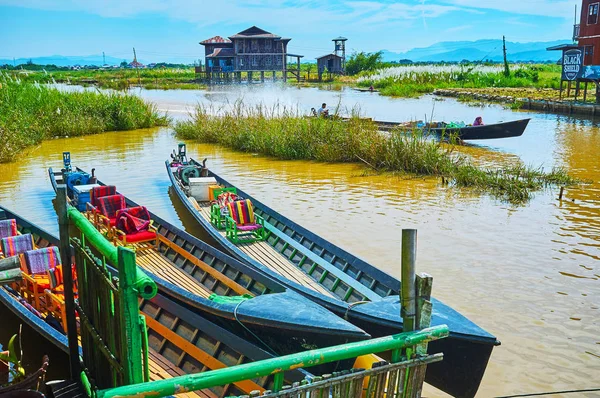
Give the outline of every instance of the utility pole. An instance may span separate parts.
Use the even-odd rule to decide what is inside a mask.
[[[103,51],[103,66],[106,65],[105,58],[105,54]]]
[[[503,36],[503,48],[504,66],[504,74],[507,78],[508,77],[510,76],[510,72],[508,63],[507,58],[506,44],[505,40],[505,36]]]
[[[138,82],[141,88],[141,81],[140,74],[139,70],[138,65],[135,48],[133,48],[134,59],[133,62],[134,66],[137,71],[138,78]]]
[[[13,67],[16,68],[16,61],[14,56],[13,59]]]

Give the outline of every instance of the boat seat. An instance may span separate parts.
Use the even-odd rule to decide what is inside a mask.
[[[146,207],[142,206],[135,207],[123,209],[118,211],[116,215],[117,220],[116,225],[116,239],[125,245],[129,243],[138,243],[154,241],[154,247],[158,246],[158,235],[157,231],[152,225],[152,221],[149,213]]]
[[[0,239],[3,238],[12,237],[18,235],[17,224],[15,219],[8,219],[6,220],[1,220],[0,223]],[[0,254],[4,253],[3,252],[1,246],[0,249]]]
[[[90,202],[86,203],[86,209],[89,213],[87,214],[94,217],[94,221],[97,222],[97,219],[99,198],[108,196],[117,195],[116,187],[112,185],[105,186],[101,186],[93,187],[90,193]]]
[[[0,223],[0,238],[4,238],[9,237],[16,236],[18,233],[16,220],[14,219],[9,219],[5,220],[1,220]]]
[[[252,203],[249,199],[226,203],[229,214],[225,216],[226,222],[226,237],[234,243],[242,243],[266,240],[266,231],[262,217],[255,215]]]
[[[241,199],[237,194],[237,189],[234,187],[228,187],[226,188],[216,189],[212,192],[216,198],[211,205],[211,224],[217,228],[221,230],[225,228],[225,217],[228,213],[227,203],[232,203],[236,201]]]
[[[45,290],[51,288],[51,282],[47,272],[50,270],[55,270],[61,263],[59,249],[55,246],[27,251],[23,254],[24,259],[23,266],[24,264],[23,282],[21,289],[23,295],[33,304],[36,309],[40,310],[40,294],[44,294]]]
[[[112,185],[93,187],[91,192],[90,201],[91,205],[98,208],[98,199],[102,197],[115,195],[117,194],[116,190],[116,186]]]
[[[18,255],[24,253],[29,250],[33,250],[34,248],[33,238],[31,234],[26,234],[22,235],[19,235],[7,237],[0,239],[0,249],[5,257],[8,257]]]
[[[108,237],[111,238],[114,234],[113,230],[116,225],[117,220],[116,215],[119,210],[126,209],[126,202],[124,197],[120,194],[112,195],[97,198],[98,208],[98,219],[96,227],[99,228],[102,223],[108,230]]]

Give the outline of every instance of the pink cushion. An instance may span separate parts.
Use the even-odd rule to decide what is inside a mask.
[[[262,226],[258,224],[246,224],[244,225],[237,225],[237,229],[241,231],[251,231],[256,230],[262,228]]]

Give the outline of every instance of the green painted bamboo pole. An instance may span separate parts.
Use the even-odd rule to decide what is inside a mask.
[[[155,398],[224,385],[244,380],[252,379],[299,368],[306,368],[322,364],[390,350],[412,346],[427,341],[448,337],[448,328],[445,324],[434,327],[414,332],[402,333],[370,340],[303,352],[251,363],[211,371],[134,385],[125,386],[98,391],[97,398],[107,398],[133,396],[140,397],[151,396]]]
[[[59,226],[59,236],[60,240],[59,249],[61,258],[61,262],[67,271],[63,273],[65,312],[67,327],[67,335],[69,351],[70,375],[73,380],[81,371],[79,357],[77,329],[75,309],[74,284],[71,269],[72,254],[70,242],[69,229],[70,225],[68,213],[68,208],[67,187],[61,184],[57,188],[56,197]]]
[[[117,248],[105,238],[83,214],[73,207],[69,206],[68,211],[68,217],[86,237],[86,242],[95,247],[106,259],[109,263],[116,267],[118,263],[118,255]],[[154,281],[149,277],[138,267],[135,267],[136,277],[133,283],[137,288],[139,296],[146,299],[152,299],[157,293],[157,287]]]
[[[121,363],[125,371],[124,380],[126,384],[143,383],[144,377],[142,359],[142,352],[143,340],[142,333],[148,333],[144,328],[143,332],[140,326],[140,318],[138,304],[138,293],[135,285],[136,281],[135,269],[137,268],[135,254],[132,250],[122,247],[118,247],[119,294],[121,302],[121,313],[117,315],[121,318]]]

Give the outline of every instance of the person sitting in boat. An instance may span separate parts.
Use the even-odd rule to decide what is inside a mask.
[[[479,117],[476,117],[475,122],[474,120],[473,126],[483,126],[484,124],[481,116],[477,116]]]
[[[369,90],[371,92],[375,91],[374,90],[374,89],[373,85],[370,85]]]
[[[321,107],[321,108],[318,109],[317,114],[320,117],[325,117],[325,118],[329,117],[329,111],[327,108],[326,103],[323,103]]]

